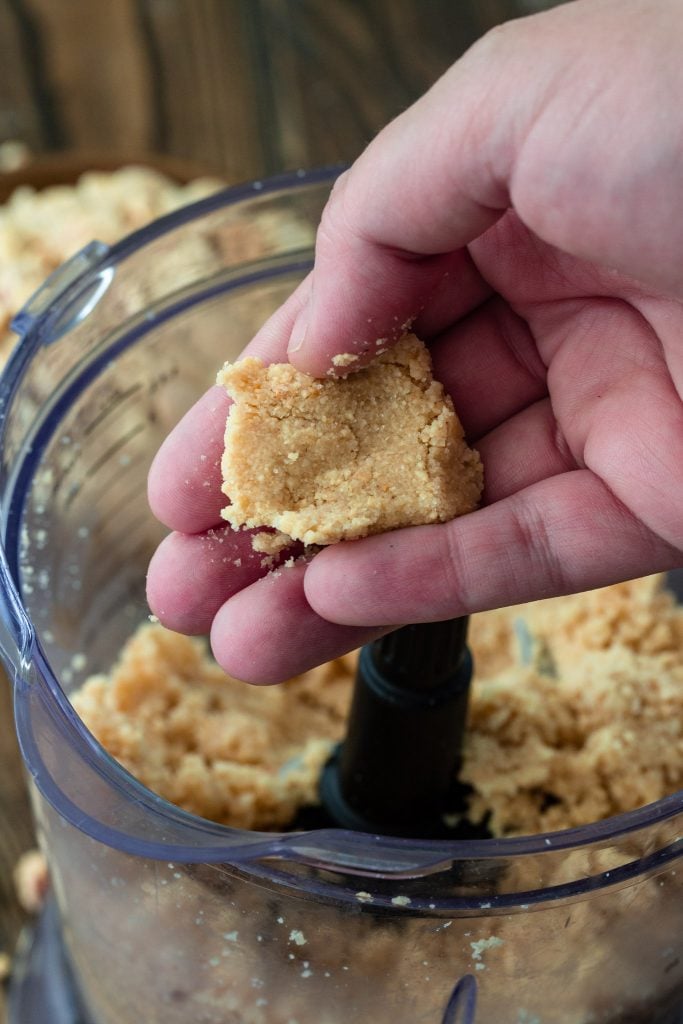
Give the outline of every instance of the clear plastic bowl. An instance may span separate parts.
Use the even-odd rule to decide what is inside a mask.
[[[233,189],[166,218],[111,248],[95,243],[55,274],[15,321],[22,339],[0,383],[2,564],[0,646],[15,683],[17,727],[33,793],[37,829],[50,862],[57,913],[43,922],[36,950],[13,994],[14,1022],[84,1020],[97,1024],[329,1024],[372,1021],[376,1024],[675,1024],[683,1006],[681,927],[683,916],[683,794],[586,828],[525,838],[464,842],[409,841],[334,830],[275,835],[229,829],[184,813],[144,788],[101,749],[73,711],[68,694],[88,674],[110,667],[123,643],[148,613],[143,594],[146,564],[162,533],[146,506],[145,478],[152,455],[179,417],[211,381],[223,359],[235,356],[267,315],[289,294],[311,265],[311,240],[335,172],[323,170]],[[66,960],[44,941],[59,928]],[[60,988],[70,971],[75,1010]]]

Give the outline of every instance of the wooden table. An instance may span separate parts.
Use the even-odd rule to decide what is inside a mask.
[[[0,143],[20,141],[38,155],[71,149],[124,157],[153,152],[174,155],[235,182],[293,168],[353,159],[384,123],[412,103],[487,27],[549,5],[540,0],[115,0],[0,0]],[[20,853],[34,844],[12,723],[9,687],[0,678],[0,951],[12,951],[23,918],[13,894],[10,871]]]

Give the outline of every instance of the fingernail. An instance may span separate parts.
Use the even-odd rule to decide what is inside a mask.
[[[299,352],[303,346],[306,338],[311,317],[313,297],[313,273],[309,274],[304,286],[305,290],[303,303],[293,325],[288,346],[288,355]]]
[[[307,306],[299,315],[296,320],[293,328],[288,346],[288,355],[298,352],[302,347],[304,343],[308,329],[308,320],[309,316]]]

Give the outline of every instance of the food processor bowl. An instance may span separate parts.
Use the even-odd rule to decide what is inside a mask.
[[[15,321],[22,338],[0,383],[1,648],[14,683],[17,727],[32,791],[38,837],[50,863],[53,898],[11,991],[13,1024],[138,1024],[346,1024],[350,1021],[405,1024],[678,1024],[683,1006],[683,794],[581,829],[512,839],[460,841],[415,841],[336,830],[275,834],[235,830],[192,816],[146,789],[106,753],[76,715],[68,696],[89,674],[108,671],[127,639],[148,614],[144,593],[145,567],[163,532],[146,507],[146,474],[155,451],[185,410],[210,385],[223,359],[234,358],[268,315],[289,295],[311,265],[313,236],[336,170],[291,175],[226,191],[166,217],[109,249],[95,242],[54,274]]]

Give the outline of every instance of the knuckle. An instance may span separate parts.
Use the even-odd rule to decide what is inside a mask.
[[[352,205],[348,198],[348,187],[350,171],[346,171],[336,180],[329,198],[323,210],[317,234],[317,248],[323,246],[330,251],[335,251],[342,243],[346,247],[349,238],[355,237],[356,231],[351,210]]]
[[[540,509],[527,499],[524,503],[518,503],[512,515],[513,542],[522,553],[521,565],[526,579],[516,581],[516,588],[520,593],[528,589],[528,574],[533,573],[534,591],[540,595],[544,591],[548,596],[566,592],[568,583],[565,571],[557,551],[556,537],[550,528],[547,518]]]
[[[522,45],[526,35],[527,21],[516,19],[507,21],[492,27],[479,38],[471,48],[470,53],[487,61],[499,59],[510,54],[513,50]]]
[[[457,520],[444,525],[444,535],[445,543],[437,561],[438,573],[438,586],[442,597],[448,604],[447,610],[449,615],[456,616],[467,614],[470,610],[467,597],[470,589],[468,583],[470,575],[468,567],[469,563],[468,553],[462,539]]]
[[[564,433],[560,425],[553,419],[551,441],[554,450],[559,457],[561,465],[567,470],[576,468],[577,464],[576,460]]]

